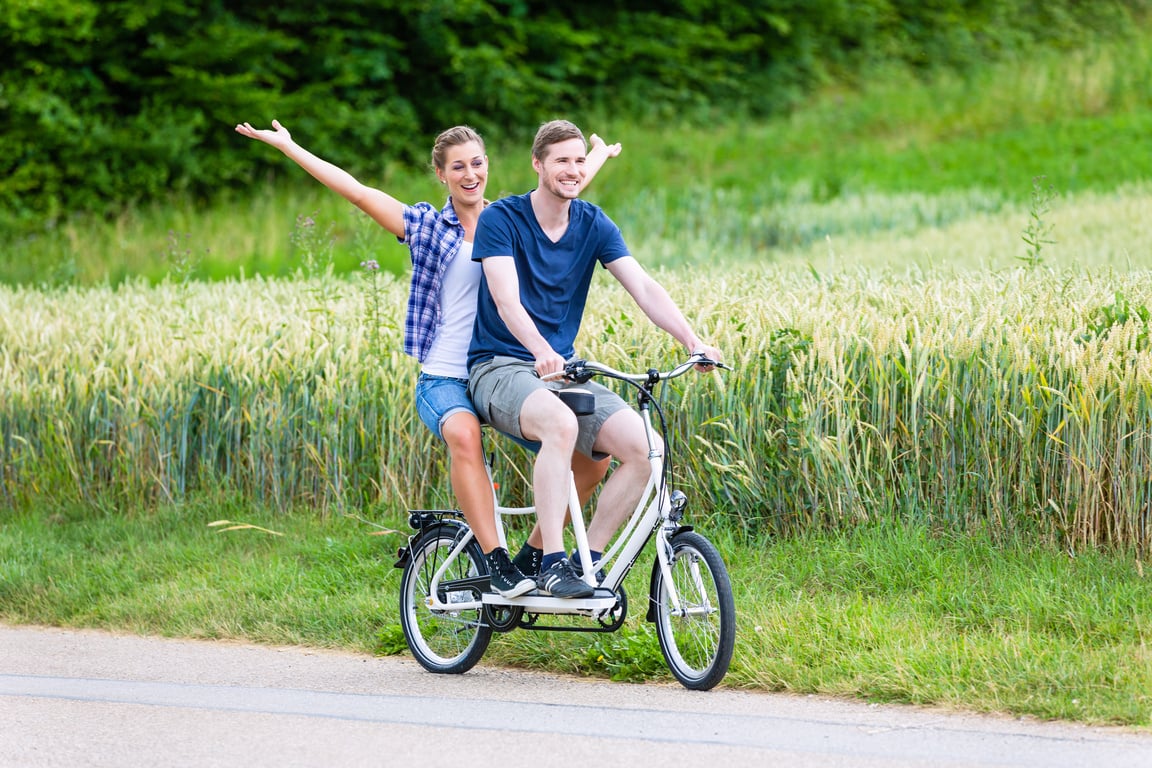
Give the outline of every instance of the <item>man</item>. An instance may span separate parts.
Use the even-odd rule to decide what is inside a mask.
[[[543,538],[543,557],[536,587],[542,593],[562,597],[588,597],[594,590],[577,575],[564,551],[563,528],[570,487],[569,472],[574,449],[588,456],[613,455],[619,463],[602,489],[587,536],[594,563],[599,559],[615,531],[634,508],[649,476],[648,448],[640,416],[612,391],[593,382],[583,386],[596,394],[595,414],[578,417],[551,391],[555,386],[539,378],[562,371],[566,360],[571,359],[596,263],[603,264],[623,286],[649,318],[692,352],[720,361],[720,351],[702,342],[665,290],[631,256],[616,225],[598,207],[577,198],[585,175],[586,143],[580,130],[568,121],[552,121],[540,127],[533,145],[532,160],[539,186],[527,194],[501,199],[484,209],[477,226],[473,258],[484,266],[473,336],[469,351],[469,393],[480,415],[497,429],[541,444],[534,466],[533,482],[536,510]]]

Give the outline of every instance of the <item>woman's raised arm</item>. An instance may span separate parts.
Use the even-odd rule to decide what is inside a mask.
[[[320,182],[362,210],[388,231],[400,238],[404,236],[403,203],[377,189],[364,185],[347,172],[335,165],[318,157],[302,147],[293,140],[290,133],[276,120],[272,120],[272,130],[254,128],[247,122],[236,125],[235,130],[242,135],[261,141],[277,148]]]

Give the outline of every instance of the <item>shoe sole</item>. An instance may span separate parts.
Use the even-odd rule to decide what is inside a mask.
[[[510,590],[495,590],[499,595],[505,598],[513,598],[521,596],[535,589],[537,585],[534,580],[526,578],[517,584]]]
[[[595,593],[595,589],[588,587],[584,590],[567,594],[557,594],[537,585],[537,588],[540,595],[560,598],[565,599],[574,599],[592,597]]]
[[[540,596],[553,597],[559,599],[582,599],[594,596],[595,592],[592,591],[568,594],[557,594],[549,592],[539,592]]]

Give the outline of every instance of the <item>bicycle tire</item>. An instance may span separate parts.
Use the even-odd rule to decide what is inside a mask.
[[[652,588],[657,634],[662,653],[672,673],[681,684],[692,690],[709,690],[719,683],[727,673],[734,649],[736,630],[735,608],[730,579],[725,565],[715,545],[698,533],[687,531],[674,535],[671,540],[672,553],[671,576],[683,610],[677,615],[671,602],[668,586],[657,562],[655,568]]]
[[[403,572],[400,594],[400,619],[405,638],[413,656],[429,672],[445,674],[461,674],[472,668],[484,654],[491,640],[492,630],[484,620],[483,610],[478,608],[464,611],[432,611],[427,604],[431,580],[455,546],[464,527],[459,525],[440,525],[423,532],[410,546],[410,558]],[[487,575],[487,563],[480,546],[473,539],[443,576],[444,581],[471,579]],[[473,582],[455,591],[448,590],[441,599],[450,604],[454,597],[470,601],[479,599],[481,592]]]

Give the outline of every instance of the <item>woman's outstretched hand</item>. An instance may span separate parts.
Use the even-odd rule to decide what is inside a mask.
[[[263,129],[256,129],[246,122],[235,125],[236,132],[253,139],[259,140],[283,150],[292,140],[289,131],[274,119],[271,124],[273,130]]]
[[[607,150],[607,157],[611,158],[619,155],[622,149],[621,143],[619,142],[609,145],[598,135],[594,133],[589,137],[590,144],[593,148],[599,145],[605,146]]]

